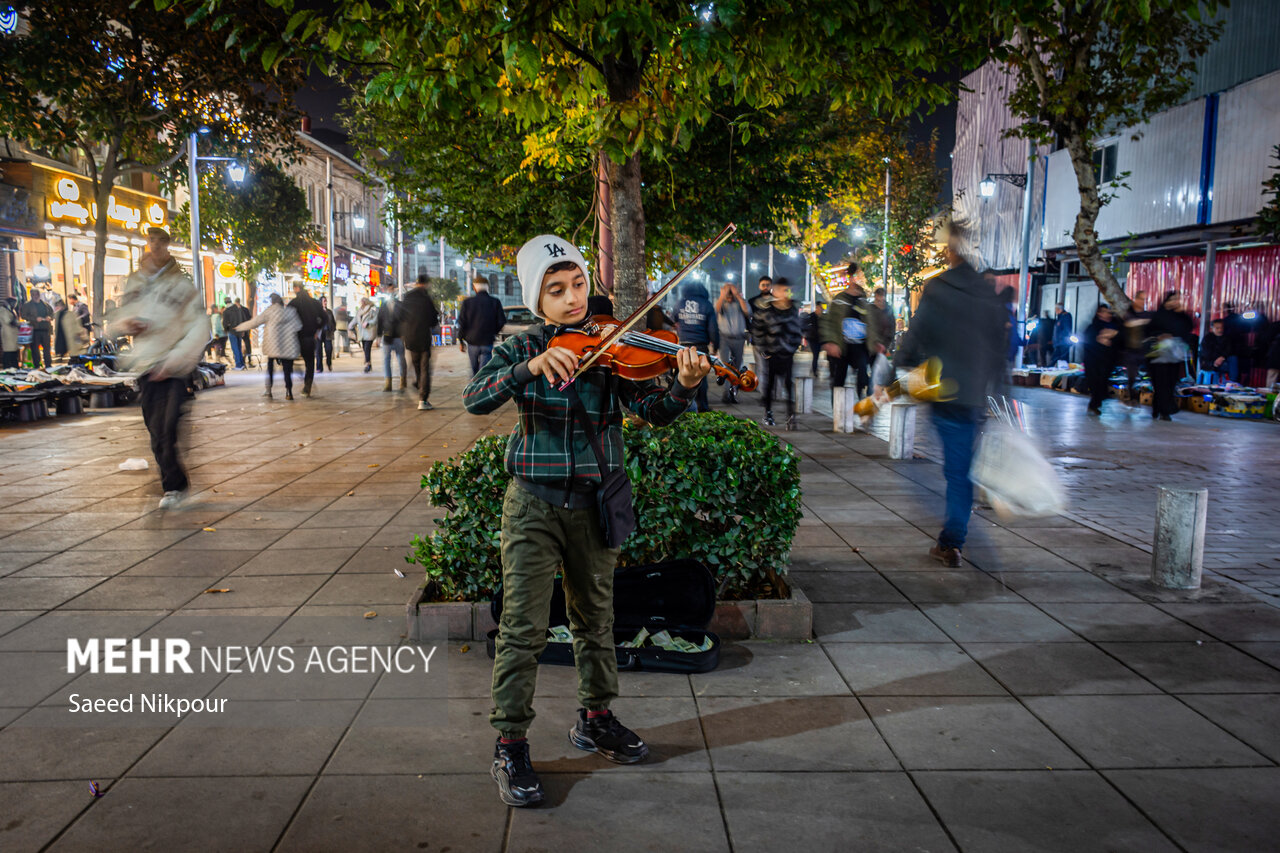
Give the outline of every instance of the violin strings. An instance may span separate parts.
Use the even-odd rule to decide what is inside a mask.
[[[650,350],[673,355],[679,352],[681,348],[679,345],[641,333],[627,332],[623,337],[623,342]],[[713,363],[721,366],[725,366],[718,356],[704,353],[699,354],[706,354]]]

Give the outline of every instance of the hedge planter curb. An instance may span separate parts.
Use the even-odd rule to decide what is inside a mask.
[[[725,640],[763,639],[770,640],[806,640],[812,637],[813,608],[809,598],[791,582],[792,598],[717,602],[715,614],[707,628]],[[406,638],[412,642],[420,642],[434,634],[439,635],[439,625],[447,624],[448,639],[454,641],[484,642],[489,631],[497,628],[490,615],[490,602],[427,602],[427,584],[422,584],[415,589],[406,606]]]

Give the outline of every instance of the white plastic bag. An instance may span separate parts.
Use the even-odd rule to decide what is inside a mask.
[[[148,470],[149,465],[148,461],[144,458],[130,458],[119,464],[118,469],[129,471]]]
[[[986,491],[992,506],[1001,518],[1031,518],[1055,515],[1065,509],[1065,493],[1056,471],[1021,430],[1001,422],[993,422],[985,429],[971,467],[971,479],[974,485]]]
[[[892,383],[895,379],[893,367],[887,357],[882,353],[878,353],[873,363],[871,373],[871,384],[873,388],[886,386]]]

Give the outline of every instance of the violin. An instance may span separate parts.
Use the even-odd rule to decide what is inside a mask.
[[[562,332],[550,339],[549,346],[568,349],[581,359],[591,357],[593,366],[605,367],[622,378],[638,381],[656,378],[676,367],[676,355],[682,348],[675,333],[667,330],[627,330],[617,335],[621,322],[610,316],[597,314],[580,330]],[[708,358],[719,384],[729,383],[748,392],[755,390],[758,384],[757,377],[749,370],[738,371],[713,355],[699,351]]]

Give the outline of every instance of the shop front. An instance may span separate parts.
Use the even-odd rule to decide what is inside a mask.
[[[0,161],[0,296],[22,295],[32,288],[50,301],[75,295],[91,304],[95,240],[94,227],[100,213],[88,177],[26,161]],[[125,282],[145,248],[145,232],[149,226],[168,228],[168,203],[164,198],[121,187],[113,188],[105,215],[108,228],[104,275],[104,306],[109,309],[117,303]]]

